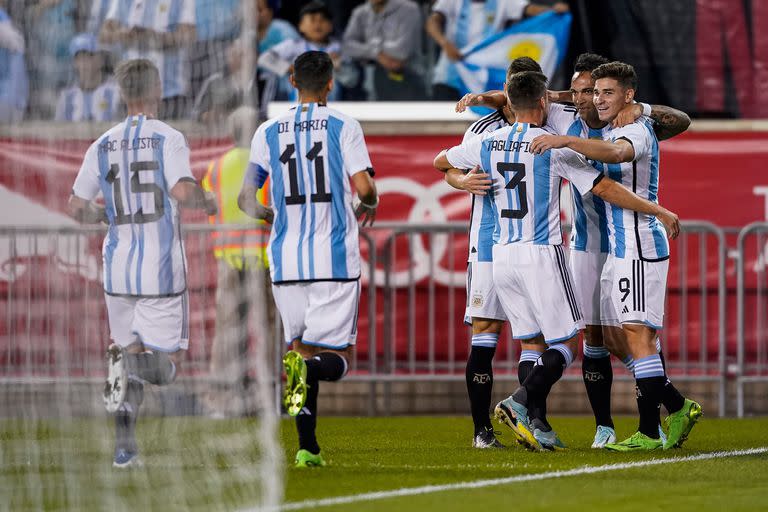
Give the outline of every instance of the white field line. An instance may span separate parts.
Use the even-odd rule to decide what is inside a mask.
[[[408,496],[422,495],[456,490],[473,489],[523,482],[544,480],[621,470],[668,464],[734,457],[768,453],[768,446],[750,449],[714,452],[680,457],[661,458],[641,461],[593,466],[587,466],[566,470],[520,475],[502,478],[480,480],[438,485],[431,485],[366,493],[321,499],[285,503],[278,510],[283,511],[290,511],[355,503]],[[265,509],[251,508],[240,512],[254,512]]]

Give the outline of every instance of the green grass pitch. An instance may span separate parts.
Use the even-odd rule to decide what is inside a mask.
[[[143,418],[137,432],[145,468],[124,471],[111,469],[112,433],[108,419],[23,422],[0,421],[0,510],[243,510],[257,503],[259,471],[255,419],[222,420],[175,418]],[[604,465],[768,446],[768,419],[703,419],[682,450],[637,454],[618,454],[588,449],[593,435],[593,420],[585,417],[555,418],[551,421],[571,450],[555,453],[531,453],[517,447],[491,451],[470,449],[471,420],[463,417],[325,418],[319,420],[319,440],[329,467],[298,470],[289,466],[297,446],[292,421],[282,423],[283,446],[288,467],[285,476],[285,503],[293,510],[298,502],[423,486],[462,483]],[[759,454],[683,462],[510,483],[479,488],[466,488],[371,500],[352,499],[352,503],[318,506],[307,503],[306,510],[351,511],[389,510],[425,512],[506,509],[532,511],[574,510],[595,511],[707,511],[768,510],[768,454]],[[620,438],[633,432],[634,418],[618,418]],[[500,426],[502,442],[513,445],[511,432]]]

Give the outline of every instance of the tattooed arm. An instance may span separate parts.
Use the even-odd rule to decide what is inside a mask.
[[[687,130],[691,123],[689,116],[685,112],[663,105],[651,105],[651,117],[654,121],[654,129],[659,140],[665,140],[673,137]]]

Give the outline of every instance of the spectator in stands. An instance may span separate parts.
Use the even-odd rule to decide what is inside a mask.
[[[534,3],[529,0],[507,0],[503,1],[487,0],[437,0],[426,23],[426,30],[442,51],[434,70],[433,79],[433,100],[455,101],[461,98],[461,93],[453,85],[458,77],[455,67],[452,63],[462,59],[461,49],[474,44],[509,27],[516,22],[548,11],[565,12],[569,10],[567,3],[557,2],[551,7]]]
[[[283,20],[274,18],[274,13],[279,8],[280,0],[257,0],[256,23],[257,36],[258,40],[258,53],[262,54],[274,46],[284,41],[296,39],[299,35],[295,28],[289,23]]]
[[[5,9],[5,0],[0,0],[0,123],[4,124],[21,121],[27,105],[28,95],[28,79],[24,60],[25,42],[21,33],[12,23]]]
[[[243,62],[243,51],[242,42],[238,39],[226,51],[226,69],[222,72],[213,74],[204,82],[194,104],[192,115],[193,119],[210,124],[215,124],[220,122],[241,105],[247,105],[258,109],[260,120],[265,120],[267,116],[267,104],[275,97],[276,87],[276,74],[259,70],[255,71],[255,79],[243,84],[242,70]]]
[[[212,233],[214,253],[217,263],[216,316],[215,333],[210,353],[210,372],[214,385],[206,400],[207,412],[216,417],[239,416],[248,410],[247,402],[251,393],[246,393],[248,374],[249,317],[253,314],[254,335],[272,342],[271,330],[274,324],[274,305],[265,250],[269,237],[269,226],[263,221],[254,219],[244,213],[238,205],[238,198],[249,162],[250,143],[256,128],[258,114],[253,108],[240,107],[230,115],[227,124],[236,146],[211,162],[201,184],[204,190],[213,192],[218,201],[219,210],[217,214],[209,217],[209,223],[225,228]],[[269,205],[268,181],[258,193],[260,204]],[[234,226],[251,226],[247,231],[233,231]]]
[[[89,33],[82,33],[75,36],[70,45],[70,53],[76,73],[76,84],[64,90],[60,94],[55,116],[56,121],[78,122],[83,121],[110,121],[119,118],[120,97],[118,86],[111,77],[107,64],[106,52],[99,48],[96,37]]]
[[[85,31],[98,37],[101,29],[106,20],[109,11],[111,0],[92,0],[91,7],[87,21]]]
[[[30,113],[32,117],[49,119],[53,117],[53,112],[57,99],[58,92],[69,83],[71,70],[71,60],[69,54],[69,44],[76,32],[75,24],[78,4],[76,0],[40,0],[34,3],[29,3],[26,12],[26,29],[28,37],[27,54],[35,58],[28,58],[31,92]]]
[[[241,31],[242,9],[243,9],[242,0],[195,0],[197,42],[192,47],[190,52],[191,86],[192,90],[195,94],[200,91],[201,85],[209,76],[223,71],[226,66],[225,51]]]
[[[422,99],[426,96],[421,63],[421,53],[422,19],[420,10],[417,4],[410,0],[369,0],[364,4],[359,6],[353,11],[344,35],[342,53],[344,58],[352,59],[364,69],[364,83],[370,100],[411,100]]]
[[[122,59],[148,58],[157,66],[161,73],[163,97],[159,115],[161,119],[179,119],[188,115],[190,88],[190,79],[188,65],[188,49],[196,40],[194,0],[161,0],[154,2],[148,2],[144,0],[112,0],[106,21],[100,31],[99,40],[105,45],[121,44],[123,49]]]
[[[292,72],[293,62],[301,54],[310,50],[326,52],[330,55],[336,69],[339,69],[341,48],[339,42],[330,38],[333,28],[331,14],[327,7],[322,3],[316,0],[307,4],[301,9],[298,28],[302,37],[284,41],[272,47],[259,57],[258,64],[260,68],[273,72],[280,77],[280,90],[285,92],[285,98],[296,99],[295,90],[287,80],[287,74]],[[338,88],[334,88],[328,98],[331,101],[339,99]]]

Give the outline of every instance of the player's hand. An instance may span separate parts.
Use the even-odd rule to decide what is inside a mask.
[[[566,147],[568,143],[568,137],[564,136],[548,135],[540,135],[533,139],[530,146],[531,153],[540,154],[550,149],[557,149]]]
[[[633,123],[642,116],[643,110],[641,104],[634,103],[626,106],[620,111],[612,123],[613,128],[619,128]]]
[[[674,213],[666,209],[662,208],[662,212],[655,217],[663,224],[670,239],[676,239],[680,232],[680,224],[679,217]]]
[[[468,108],[474,106],[490,106],[485,104],[486,97],[482,94],[467,93],[458,101],[455,107],[455,111],[458,113],[462,113]]]
[[[486,195],[493,185],[493,180],[491,180],[489,175],[480,170],[480,166],[476,166],[461,178],[461,187],[466,191],[476,195]]]
[[[213,192],[209,191],[204,191],[205,201],[205,211],[207,215],[212,216],[218,214],[218,207],[216,201],[216,196]]]
[[[377,207],[375,206],[371,207],[361,202],[355,207],[355,215],[359,222],[362,227],[373,226],[376,216],[376,211]]]
[[[463,59],[463,57],[459,49],[450,41],[446,40],[444,44],[441,48],[450,61],[454,62],[459,61]]]

